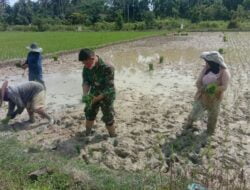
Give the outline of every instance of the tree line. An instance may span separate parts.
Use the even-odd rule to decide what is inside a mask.
[[[130,22],[151,21],[155,19],[176,18],[181,18],[188,19],[195,23],[196,22],[211,20],[221,20],[246,19],[250,17],[250,0],[39,0],[34,2],[30,0],[20,0],[10,7],[8,0],[0,0],[0,23],[10,25],[28,25],[32,24],[37,25],[44,23],[51,24],[80,25],[92,25],[98,22],[115,22],[121,27],[124,22]]]

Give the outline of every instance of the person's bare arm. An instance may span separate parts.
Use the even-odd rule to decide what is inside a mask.
[[[84,96],[88,94],[90,89],[90,86],[85,83],[82,85],[83,93]]]
[[[228,87],[231,76],[228,70],[229,69],[225,69],[222,74],[222,82],[220,86],[219,85],[217,90],[220,92],[224,92]]]

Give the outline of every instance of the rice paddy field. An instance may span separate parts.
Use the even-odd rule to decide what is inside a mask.
[[[19,58],[23,58],[26,56],[27,52],[26,48],[30,43],[35,42],[44,49],[44,54],[64,51],[68,51],[85,47],[91,47],[95,48],[100,46],[117,42],[124,41],[141,38],[153,35],[158,35],[165,32],[149,31],[151,32],[0,32],[0,61],[11,59]]]
[[[58,189],[135,190],[153,189],[162,190],[188,190],[198,183],[203,189],[212,190],[250,190],[250,55],[250,32],[193,32],[186,35],[164,35],[116,44],[95,49],[96,53],[105,61],[114,65],[115,69],[115,83],[117,95],[114,105],[116,113],[115,118],[115,124],[118,136],[114,138],[109,138],[105,125],[101,120],[101,111],[97,116],[94,128],[95,132],[89,137],[85,137],[85,127],[84,104],[80,103],[82,96],[82,63],[77,60],[78,52],[63,54],[58,56],[60,63],[50,58],[43,60],[44,78],[47,89],[46,96],[48,113],[56,119],[54,125],[48,125],[47,120],[36,117],[36,123],[26,122],[29,118],[26,111],[14,119],[7,125],[0,124],[0,190],[27,189]],[[195,122],[192,129],[186,129],[185,124],[194,104],[194,96],[196,92],[195,82],[205,64],[199,55],[204,51],[209,51],[222,49],[223,56],[231,74],[230,83],[221,103],[220,112],[215,134],[211,136],[207,134],[207,114],[201,114],[199,121]],[[0,85],[7,79],[10,86],[28,81],[28,76],[23,74],[23,70],[12,64],[3,64],[0,70]],[[44,49],[48,52],[47,44],[58,48],[67,47],[70,40],[66,37],[57,43],[59,36],[54,36],[57,40],[51,38],[43,43],[39,41]],[[119,42],[122,33],[107,33],[106,39],[102,33],[103,41],[97,38],[91,40],[92,46],[109,43],[108,38],[113,38],[119,34]],[[29,179],[30,174],[45,168],[51,169],[50,175],[46,174],[38,178],[35,182]],[[80,48],[85,46],[84,39],[90,43],[90,38],[101,33],[88,33],[88,38],[73,37]],[[5,118],[8,108],[6,101],[0,109],[0,118]],[[19,47],[25,52],[25,43]],[[149,71],[149,64],[153,64],[153,69]],[[71,33],[79,36],[85,33]],[[30,33],[36,35],[39,33]]]

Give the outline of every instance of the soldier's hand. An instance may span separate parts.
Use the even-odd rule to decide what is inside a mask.
[[[92,104],[95,104],[99,102],[100,101],[98,97],[99,96],[94,96],[92,100]]]
[[[92,100],[92,104],[94,104],[99,102],[105,97],[102,95],[97,95],[99,96],[94,96]]]

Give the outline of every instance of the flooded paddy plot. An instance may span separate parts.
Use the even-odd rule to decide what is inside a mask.
[[[81,156],[87,156],[90,163],[96,163],[112,169],[122,169],[130,171],[135,171],[148,169],[158,171],[168,175],[171,167],[182,174],[195,168],[205,172],[195,176],[201,180],[205,179],[204,174],[216,175],[224,180],[224,172],[228,171],[229,179],[241,180],[236,175],[243,171],[244,179],[249,179],[250,171],[250,126],[249,122],[250,118],[250,33],[217,33],[192,33],[187,36],[161,36],[102,48],[97,50],[97,54],[105,60],[113,64],[116,68],[115,81],[117,92],[117,99],[115,103],[116,115],[116,123],[118,136],[115,140],[107,138],[106,129],[100,120],[101,114],[99,114],[95,127],[96,133],[91,138],[79,137],[75,134],[84,131],[84,125],[83,106],[80,102],[81,96],[81,71],[82,65],[77,60],[77,54],[66,55],[61,57],[62,64],[56,64],[51,60],[45,60],[45,80],[48,89],[47,96],[48,108],[51,114],[55,115],[58,121],[54,126],[48,127],[43,123],[37,126],[24,125],[22,122],[27,119],[27,113],[11,122],[9,129],[1,130],[1,135],[15,135],[25,143],[31,143],[69,155],[77,156],[76,145],[81,145]],[[199,57],[202,51],[218,50],[223,47],[225,61],[228,65],[232,76],[232,80],[224,98],[215,135],[209,139],[206,135],[206,118],[196,123],[197,131],[193,132],[183,130],[183,126],[192,106],[193,98],[196,89],[194,83],[204,63]],[[16,68],[6,67],[0,71],[2,81],[7,78],[12,84],[26,80]],[[149,63],[154,63],[154,71],[149,71]],[[163,63],[159,65],[159,59],[162,55],[164,58]],[[216,188],[217,180],[210,182]],[[225,34],[228,41],[222,41]],[[4,115],[2,109],[0,115]]]

